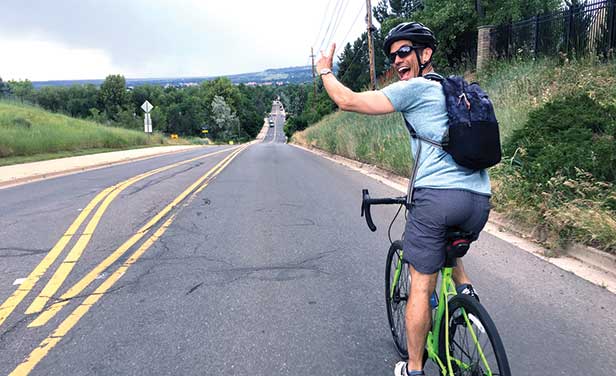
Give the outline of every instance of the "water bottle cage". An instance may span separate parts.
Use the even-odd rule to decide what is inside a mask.
[[[446,249],[447,253],[454,257],[458,258],[462,257],[466,254],[470,247],[470,240],[466,239],[456,239],[447,245]]]

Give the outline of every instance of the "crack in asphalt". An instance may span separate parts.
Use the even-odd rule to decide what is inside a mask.
[[[282,227],[295,227],[312,226],[316,226],[316,222],[314,220],[307,218],[301,218],[301,220],[307,221],[304,223],[284,224],[281,224]]]
[[[298,280],[310,277],[312,275],[301,272],[311,273],[314,275],[324,274],[328,275],[331,274],[323,270],[316,265],[311,264],[324,258],[338,251],[333,250],[319,253],[294,263],[275,265],[269,265],[249,267],[234,267],[222,269],[209,269],[208,272],[225,274],[229,277],[223,281],[212,281],[210,282],[202,281],[192,286],[185,294],[186,296],[192,293],[196,290],[202,287],[225,286],[232,284],[237,281],[248,278],[263,281],[274,281],[281,282],[294,280]],[[274,275],[267,275],[267,272],[274,272]],[[231,265],[231,263],[225,262],[226,264]],[[220,262],[224,261],[216,260]]]
[[[15,255],[7,254],[0,254],[0,258],[18,257],[22,257],[40,254],[46,253],[50,250],[48,249],[33,249],[14,247],[2,247],[1,249],[0,247],[0,252],[12,252],[10,251],[18,252],[22,252],[22,254],[13,254]]]
[[[191,294],[193,292],[198,288],[204,284],[204,282],[200,282],[202,283],[199,283],[192,287],[186,294],[187,295]]]
[[[8,221],[8,222],[3,224],[1,223],[0,222],[0,227],[4,229],[7,229],[5,228],[13,226],[19,223],[21,221]]]
[[[139,187],[135,187],[129,192],[127,192],[127,196],[131,196],[145,189],[160,183],[164,181],[172,178],[178,175],[196,168],[204,164],[201,162],[196,162],[195,164],[189,165],[184,168],[166,176],[162,176],[158,178],[154,178],[147,181],[143,186]]]
[[[16,213],[15,212],[14,217],[19,218],[29,218],[51,213],[57,214],[60,210],[64,210],[67,209],[63,206],[58,206],[53,208],[44,210],[33,211],[24,213]]]
[[[18,327],[19,326],[29,319],[29,318],[30,317],[26,316],[20,319],[1,333],[0,334],[0,349],[3,349],[4,345],[8,343],[5,339],[8,335],[15,331]]]
[[[254,279],[265,281],[286,281],[303,279],[310,276],[305,273],[300,272],[311,272],[315,275],[324,274],[330,274],[322,269],[317,265],[312,264],[338,251],[334,250],[320,253],[316,255],[307,258],[295,263],[278,264],[248,267],[236,267],[225,269],[220,269],[208,270],[212,272],[229,274],[239,273],[242,275],[224,283],[229,284],[238,280],[257,274]],[[274,275],[267,275],[267,272],[274,272]]]
[[[287,206],[295,208],[299,208],[304,206],[300,204],[290,203],[281,203],[280,206]]]

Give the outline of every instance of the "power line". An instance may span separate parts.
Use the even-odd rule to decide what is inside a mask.
[[[332,0],[329,0],[326,7],[325,6],[325,10],[319,30],[315,40],[312,45],[312,46],[316,46],[316,44],[319,39],[319,37],[323,28],[326,18],[329,7],[332,2]]]
[[[334,28],[333,28],[327,43],[327,47],[331,44],[332,40],[336,33],[343,17],[342,17],[345,13],[349,3],[349,1],[347,0],[344,4],[344,10],[342,10],[342,4],[341,7],[341,12],[339,12],[336,20],[334,24]]]
[[[323,50],[323,42],[324,44],[326,38],[329,33],[330,27],[331,29],[332,22],[336,17],[336,13],[338,13],[340,8],[339,5],[341,5],[341,0],[337,0],[337,2],[333,9],[332,18],[330,18],[327,29],[319,46],[319,50]]]
[[[362,3],[362,5],[359,10],[353,22],[350,27],[345,36],[342,40],[345,42],[339,45],[337,50],[339,50],[340,47],[346,45],[347,42],[348,44],[348,40],[347,39],[351,31],[356,24],[364,8],[365,4]]]

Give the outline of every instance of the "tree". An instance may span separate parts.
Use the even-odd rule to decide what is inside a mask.
[[[562,0],[476,0],[483,9],[485,14],[485,19],[481,21],[484,24],[499,25],[511,22],[515,22],[520,20],[529,18],[539,14],[557,11],[562,4]]]
[[[10,90],[15,96],[21,100],[21,102],[28,101],[34,101],[34,88],[32,82],[27,79],[22,81],[9,81]]]
[[[10,86],[2,80],[1,76],[0,79],[0,97],[8,96],[10,93]]]
[[[254,98],[256,93],[254,89],[244,85],[239,85],[238,88],[240,92],[240,102],[238,106],[237,114],[239,119],[242,132],[241,138],[244,138],[244,134],[250,137],[256,137],[260,130],[263,124],[263,114],[257,108]]]
[[[365,88],[370,83],[367,41],[367,34],[363,33],[360,38],[354,41],[353,45],[347,44],[339,57],[338,75],[340,78],[341,82],[354,91],[359,91]]]
[[[379,23],[382,23],[386,18],[390,17],[389,10],[389,0],[380,0],[378,4],[374,7],[373,8],[373,14]]]
[[[135,87],[131,92],[131,108],[135,113],[140,114],[144,112],[141,108],[142,104],[147,100],[156,108],[162,104],[162,98],[164,94],[163,88],[161,86],[149,84],[139,86]]]
[[[65,93],[67,98],[62,105],[63,111],[71,116],[85,118],[91,114],[90,109],[96,108],[97,104],[98,90],[95,85],[89,84],[87,85],[73,85],[68,88],[61,88],[61,91]]]
[[[471,62],[475,55],[477,46],[477,27],[481,24],[489,24],[498,25],[531,17],[537,14],[557,10],[561,4],[561,0],[477,0],[469,1],[447,0],[390,0],[389,4],[391,11],[381,22],[380,34],[384,37],[392,28],[401,22],[414,21],[421,22],[433,30],[439,43],[433,60],[437,69],[452,70]],[[384,14],[384,5],[380,5],[379,17]],[[481,8],[484,17],[482,19],[478,13]],[[377,50],[377,57],[383,53]]]
[[[228,105],[223,97],[216,95],[211,104],[212,117],[214,126],[214,133],[216,138],[224,140],[229,140],[235,135],[239,136],[240,130],[239,128],[240,122],[235,112],[234,113]]]
[[[222,97],[230,108],[237,110],[236,106],[240,101],[240,92],[238,88],[232,84],[229,78],[225,77],[220,77],[210,81],[206,81],[201,84],[201,92],[206,103],[211,103],[216,95]]]
[[[108,118],[113,121],[117,121],[121,112],[127,109],[129,102],[129,96],[126,89],[126,83],[125,78],[121,75],[108,75],[101,85],[98,94],[98,101],[100,108],[106,113]]]
[[[201,128],[206,122],[207,107],[202,98],[196,95],[198,89],[194,88],[185,88],[181,89],[173,88],[169,88],[165,90],[162,107],[164,114],[161,115],[167,122],[165,129],[167,133],[175,133],[185,135],[195,136],[201,134]],[[153,122],[155,122],[157,117],[153,114]]]

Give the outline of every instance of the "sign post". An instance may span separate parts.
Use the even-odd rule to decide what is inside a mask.
[[[154,107],[153,105],[149,103],[150,102],[146,100],[142,105],[141,107],[144,111],[145,112],[144,123],[144,132],[148,133],[152,133],[152,124],[150,112]]]

